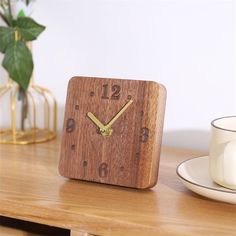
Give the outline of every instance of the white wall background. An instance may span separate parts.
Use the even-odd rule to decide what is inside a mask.
[[[39,22],[47,26],[46,30],[34,44],[35,74],[37,83],[51,89],[58,99],[60,106],[60,128],[62,121],[62,111],[65,101],[67,83],[70,77],[77,75],[83,75],[132,79],[154,80],[162,83],[167,87],[168,95],[165,125],[164,144],[174,146],[202,149],[208,149],[210,121],[217,117],[236,114],[236,84],[234,70],[236,65],[235,58],[236,53],[235,20],[236,9],[234,0],[37,0],[33,17]]]

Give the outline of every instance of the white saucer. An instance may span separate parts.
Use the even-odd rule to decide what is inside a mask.
[[[178,166],[176,171],[181,180],[186,187],[196,193],[206,197],[212,199],[229,203],[236,204],[236,191],[232,190],[222,187],[217,184],[213,182],[209,174],[209,157],[207,156],[202,156],[204,157],[199,157],[184,161]]]

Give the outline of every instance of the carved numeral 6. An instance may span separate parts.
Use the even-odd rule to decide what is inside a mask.
[[[148,141],[149,135],[149,129],[147,128],[141,128],[140,135],[140,141],[145,143],[146,142]]]
[[[108,174],[108,167],[107,163],[101,163],[99,167],[99,176],[102,178],[106,177]]]
[[[76,124],[74,119],[70,118],[67,120],[66,127],[66,132],[70,133],[74,131],[75,129]]]

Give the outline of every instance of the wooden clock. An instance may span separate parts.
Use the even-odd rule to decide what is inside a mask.
[[[155,82],[147,81],[128,80],[84,77],[74,77],[69,82],[68,89],[60,156],[59,171],[61,175],[69,178],[123,186],[143,189],[152,187],[156,184],[158,175],[160,152],[163,127],[166,93],[164,86]]]

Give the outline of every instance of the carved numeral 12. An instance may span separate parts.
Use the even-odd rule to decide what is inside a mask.
[[[111,89],[113,93],[112,92],[111,99],[114,100],[119,100],[120,96],[121,87],[118,85],[113,85]],[[100,98],[105,99],[109,99],[109,86],[110,85],[106,84],[104,85],[103,86],[103,90],[102,97]]]

